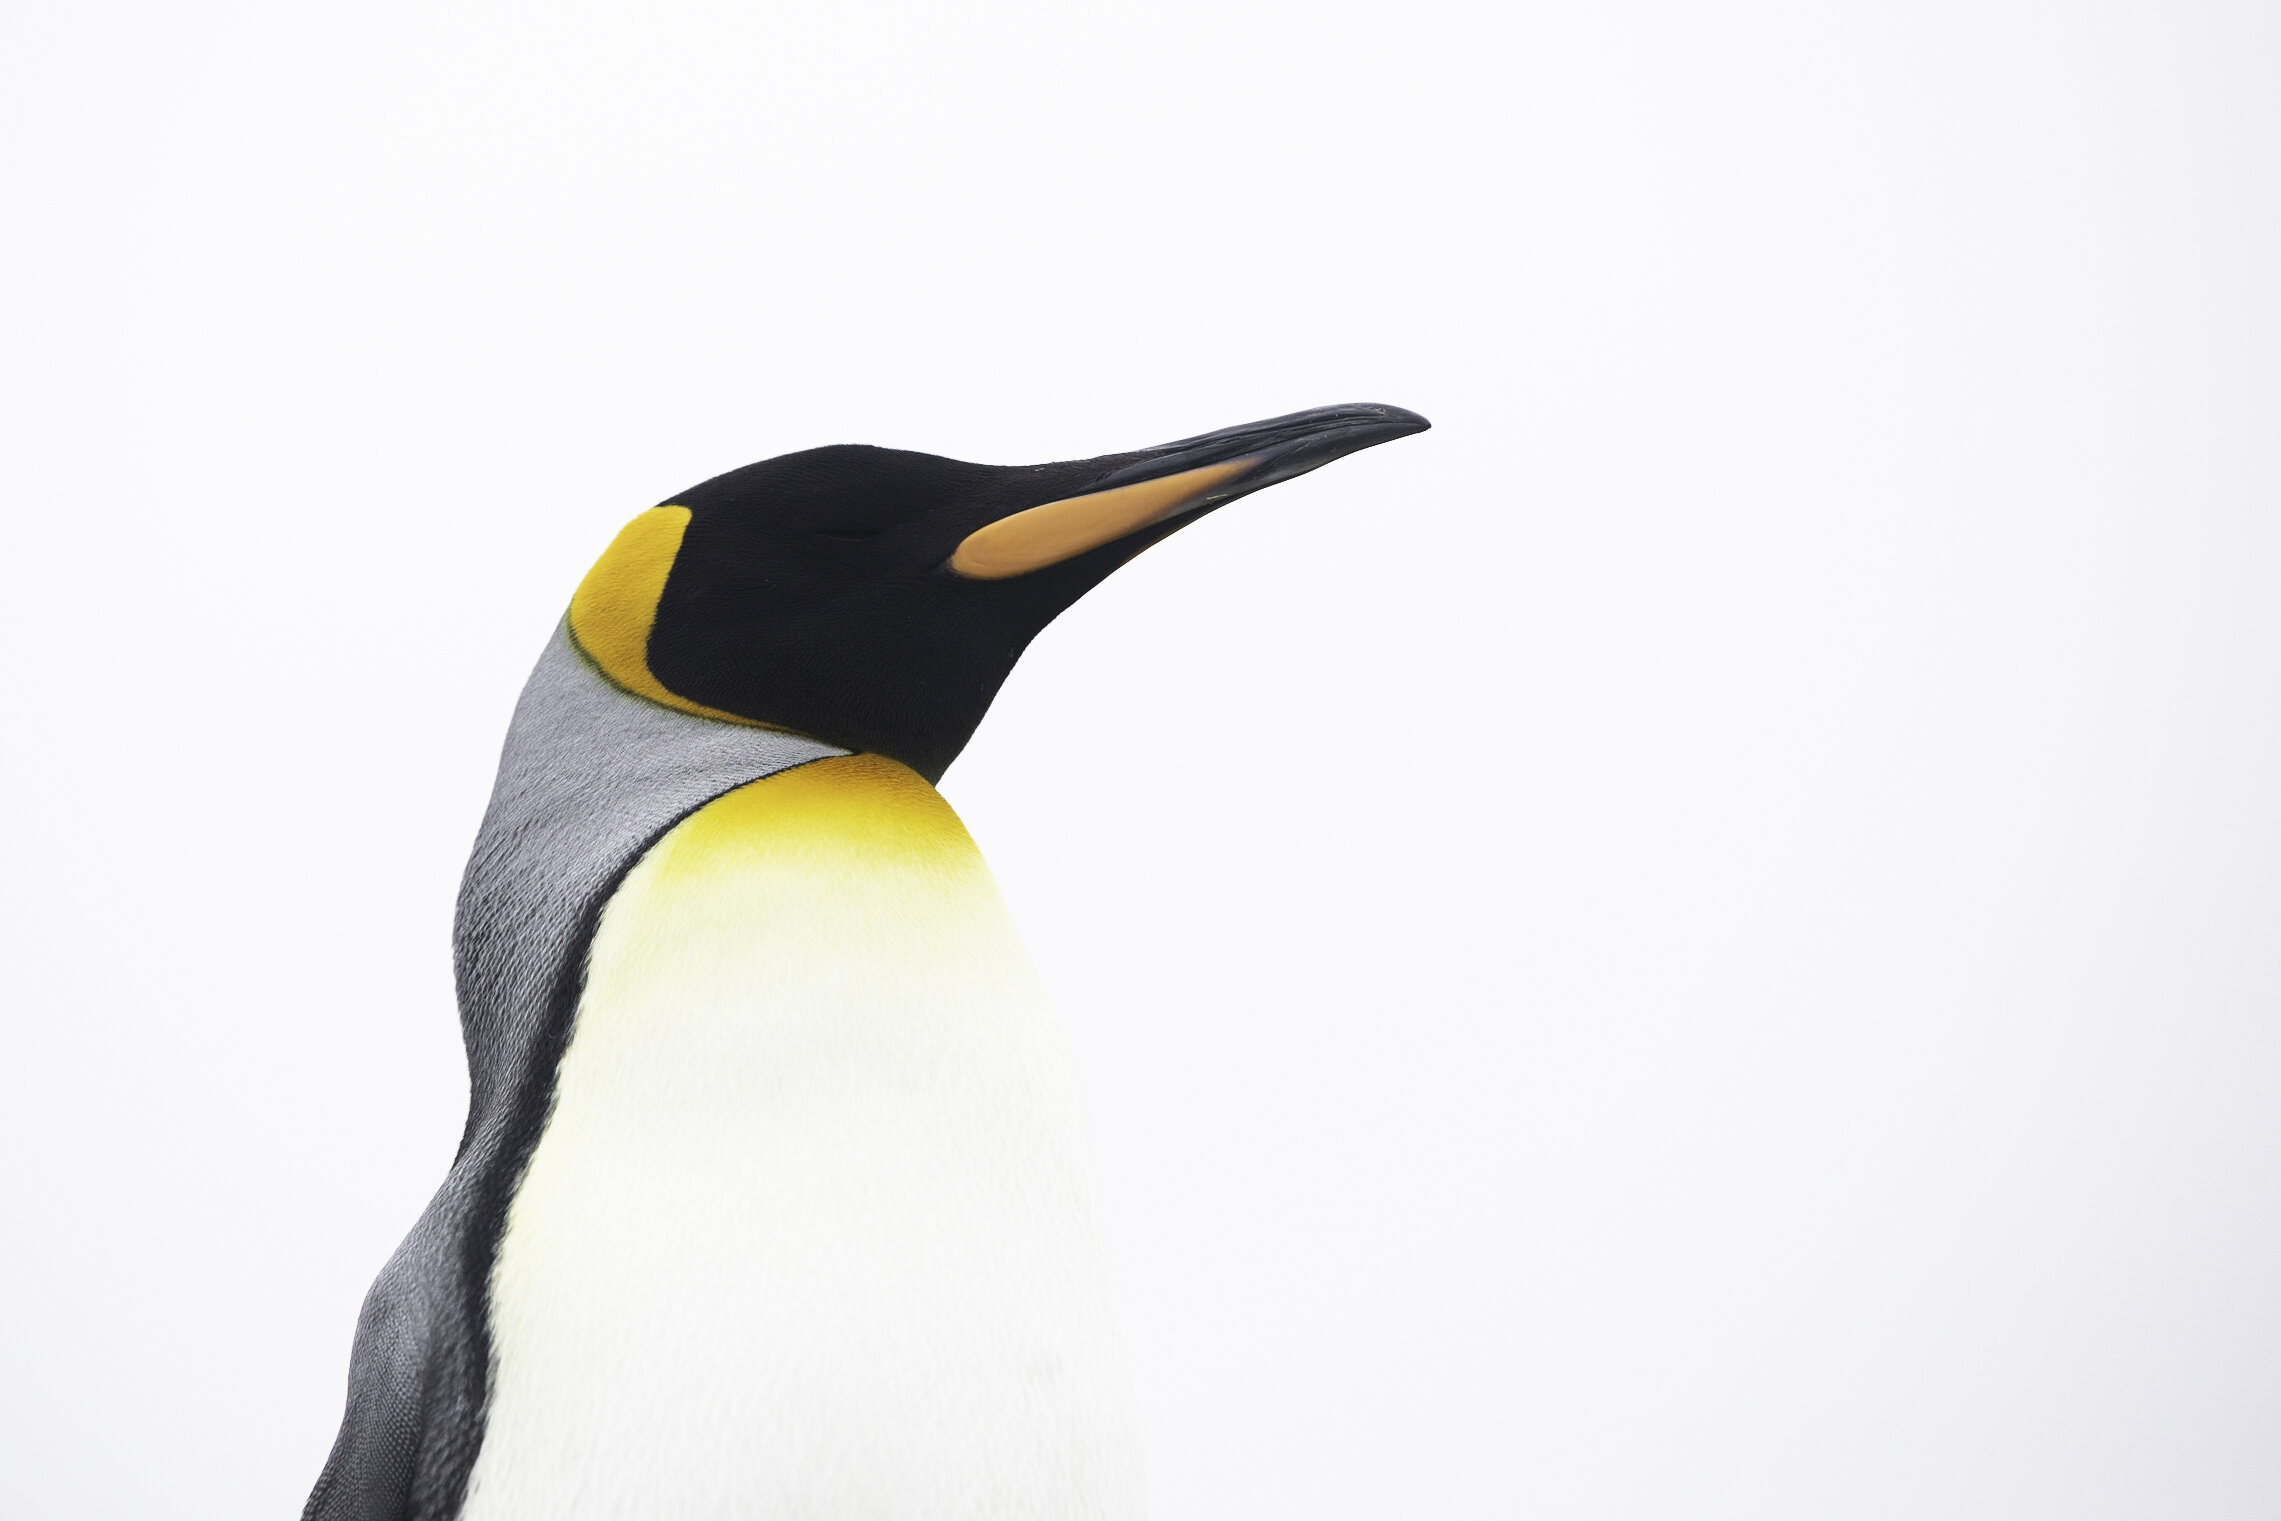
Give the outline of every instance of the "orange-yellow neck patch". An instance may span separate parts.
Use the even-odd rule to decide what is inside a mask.
[[[885,756],[864,753],[809,762],[744,785],[713,800],[670,831],[653,850],[653,871],[661,885],[688,876],[707,876],[734,866],[749,865],[757,852],[792,864],[829,863],[834,871],[877,869],[908,871],[913,865],[949,874],[985,870],[978,849],[947,801],[915,771]]]
[[[692,514],[686,507],[668,506],[648,510],[625,525],[583,580],[570,602],[569,625],[575,643],[615,684],[639,696],[691,715],[758,727],[775,727],[694,702],[666,688],[651,671],[646,651],[662,593]]]

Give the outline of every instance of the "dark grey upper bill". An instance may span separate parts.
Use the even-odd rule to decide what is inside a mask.
[[[1216,502],[1286,480],[1373,445],[1430,428],[1428,420],[1413,411],[1385,404],[1355,403],[1317,408],[1213,431],[1121,457],[1123,462],[1089,489],[1098,491],[1245,457],[1259,456],[1261,464],[1209,496]]]

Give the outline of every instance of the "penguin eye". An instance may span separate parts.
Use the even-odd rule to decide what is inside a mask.
[[[897,495],[847,492],[801,502],[784,514],[790,526],[807,537],[841,543],[861,543],[886,534],[922,511],[924,504],[901,500]]]

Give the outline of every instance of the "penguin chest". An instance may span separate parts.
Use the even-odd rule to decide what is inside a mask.
[[[491,1282],[492,1397],[464,1514],[470,1518],[782,1518],[786,1521],[1136,1517],[1141,1505],[1116,1348],[1090,1215],[1074,1083],[1058,1029],[979,856],[939,794],[899,764],[863,755],[817,761],[728,792],[669,831],[634,867],[602,913],[549,1119],[511,1203]]]

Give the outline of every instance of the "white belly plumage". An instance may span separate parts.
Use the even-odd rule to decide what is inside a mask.
[[[471,1521],[705,1518],[723,1521],[1128,1521],[1142,1512],[1140,1475],[1085,1183],[1081,1125],[1062,1037],[981,860],[948,806],[917,776],[878,756],[824,759],[737,789],[683,821],[636,865],[603,914],[550,1118],[511,1206],[492,1281],[493,1397],[464,1515]]]

